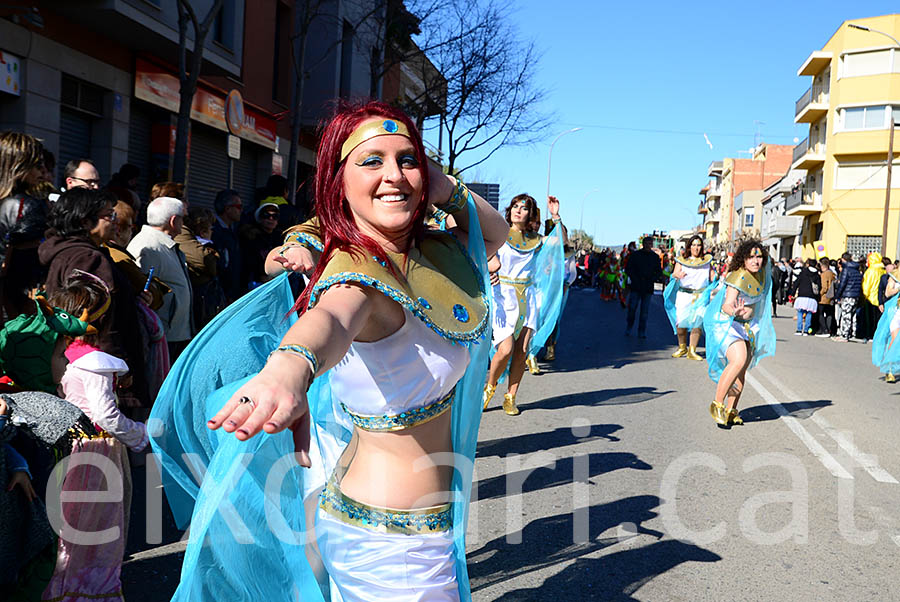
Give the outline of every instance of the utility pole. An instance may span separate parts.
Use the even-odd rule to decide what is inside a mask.
[[[886,197],[884,209],[882,238],[881,245],[881,252],[882,258],[887,254],[887,241],[889,213],[891,194],[892,167],[893,159],[894,137],[895,123],[892,106],[887,106],[890,113],[890,120],[889,141],[887,157]]]

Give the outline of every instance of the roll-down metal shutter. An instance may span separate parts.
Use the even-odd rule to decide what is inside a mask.
[[[227,141],[225,133],[193,122],[192,126],[188,186],[188,198],[191,205],[213,208],[215,195],[220,190],[227,188],[228,184],[227,175]]]
[[[239,193],[245,207],[253,202],[255,190],[257,186],[257,161],[258,155],[256,145],[245,140],[241,140],[241,159],[234,162],[233,186]]]
[[[138,101],[133,99],[131,104],[129,128],[128,162],[136,166],[141,170],[138,178],[137,191],[143,203],[149,198],[150,187],[156,182],[151,182],[152,173],[151,148],[152,127],[154,122],[150,112]]]
[[[60,133],[59,154],[57,158],[60,185],[65,186],[64,177],[65,166],[71,160],[78,158],[91,158],[91,133],[92,119],[85,114],[62,107],[60,111]]]

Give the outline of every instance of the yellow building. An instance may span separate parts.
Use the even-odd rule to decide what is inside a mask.
[[[881,248],[883,217],[885,203],[890,119],[900,124],[900,45],[890,38],[900,38],[900,14],[844,21],[821,50],[814,51],[799,68],[798,75],[812,77],[811,86],[795,104],[795,122],[809,124],[809,136],[794,148],[792,168],[807,170],[806,180],[786,199],[786,215],[804,217],[801,239],[804,257],[816,256],[816,242],[821,241],[828,257],[837,257],[846,250],[858,256]],[[891,206],[889,215],[886,254],[893,259],[900,255],[898,232],[900,224],[900,163],[895,158],[893,165]],[[900,150],[900,132],[896,133],[894,147]],[[853,24],[865,27],[870,31],[853,28]]]

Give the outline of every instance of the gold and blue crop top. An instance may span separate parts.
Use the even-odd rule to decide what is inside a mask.
[[[405,324],[396,332],[376,342],[353,342],[344,358],[332,369],[331,382],[332,394],[353,424],[361,430],[391,432],[410,428],[432,420],[452,407],[454,387],[467,368],[469,356],[466,347],[444,339],[404,308]]]

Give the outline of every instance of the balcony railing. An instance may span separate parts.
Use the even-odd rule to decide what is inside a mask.
[[[803,216],[777,216],[773,215],[764,223],[761,232],[763,238],[783,238],[800,235],[802,228],[803,220]]]
[[[808,137],[795,146],[793,150],[792,163],[794,163],[799,159],[805,155],[809,150],[809,139]]]
[[[795,103],[795,117],[801,113],[806,107],[812,103],[827,102],[828,98],[823,85],[820,84],[811,86]]]
[[[708,170],[708,175],[711,176],[715,173],[719,173],[723,171],[723,161],[714,161],[710,163]]]
[[[785,210],[790,211],[795,208],[804,206],[813,207],[821,207],[821,193],[807,187],[802,186],[792,192],[785,200]]]

